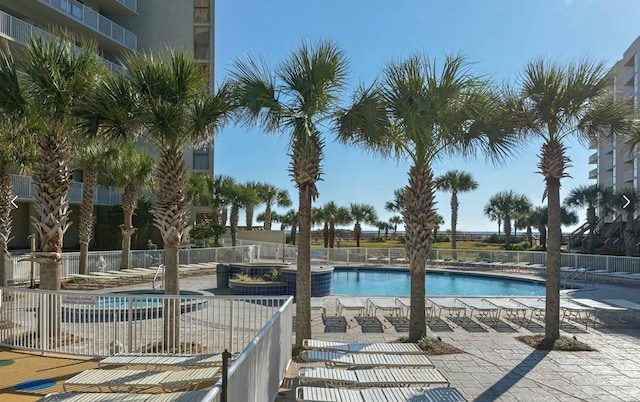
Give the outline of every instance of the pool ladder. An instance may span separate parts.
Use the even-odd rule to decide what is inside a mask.
[[[160,274],[160,272],[164,270],[164,265],[160,263],[155,273],[152,283],[152,289],[155,290],[156,288],[156,281],[158,277]]]

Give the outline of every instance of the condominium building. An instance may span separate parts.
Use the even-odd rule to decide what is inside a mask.
[[[119,58],[128,51],[142,52],[154,49],[181,48],[193,53],[209,76],[210,88],[214,80],[214,0],[82,0],[0,0],[0,36],[8,40],[10,47],[26,46],[31,35],[55,35],[56,30],[63,29],[94,39],[99,49],[99,54],[113,71],[120,71]],[[34,215],[32,204],[34,192],[30,177],[15,175],[14,183],[18,207],[14,212],[13,239],[9,244],[9,248],[27,248],[29,244],[27,236],[35,231],[29,223],[29,216]],[[185,159],[188,167],[195,172],[203,172],[213,175],[213,137],[207,146],[197,149],[189,148],[185,150]],[[120,204],[120,194],[112,189],[99,186],[96,197],[98,208],[98,225],[101,219],[101,208]],[[80,169],[74,173],[74,181],[70,194],[71,204],[80,204],[82,195],[82,174]],[[77,227],[73,225],[67,232],[64,239],[65,247],[75,247],[78,243]],[[197,221],[211,209],[207,206],[194,206],[191,220]],[[77,208],[72,206],[71,222],[78,222]]]

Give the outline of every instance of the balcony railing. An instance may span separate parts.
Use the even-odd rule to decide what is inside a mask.
[[[14,189],[14,194],[17,195],[19,200],[23,201],[34,200],[35,192],[31,176],[11,175]],[[95,201],[93,202],[97,205],[117,205],[121,204],[121,195],[119,191],[113,188],[98,185],[96,189]],[[82,203],[83,183],[81,182],[76,182],[72,184],[69,193],[69,199],[71,203]]]
[[[632,67],[629,70],[624,72],[622,75],[622,84],[625,85],[630,84],[630,86],[633,86],[633,80],[635,77],[635,72]]]
[[[589,179],[596,179],[598,174],[598,169],[596,168],[589,171]]]
[[[38,0],[41,2],[47,4],[57,10],[70,16],[96,31],[127,47],[132,50],[137,50],[137,36],[123,27],[117,24],[94,10],[75,0]]]
[[[598,155],[597,152],[596,152],[589,156],[589,164],[593,164],[597,163],[598,159]]]
[[[623,154],[623,160],[625,163],[633,161],[636,155],[634,152],[630,152],[628,151]]]
[[[623,180],[624,182],[628,182],[633,181],[634,177],[634,171],[632,170],[628,170],[623,173]]]
[[[4,35],[15,42],[24,45],[28,45],[30,37],[39,36],[44,38],[55,37],[47,32],[0,10],[0,35]],[[123,67],[110,61],[95,55],[113,72],[123,72]]]
[[[137,12],[137,0],[117,0],[115,1],[123,5],[131,10],[135,12]]]

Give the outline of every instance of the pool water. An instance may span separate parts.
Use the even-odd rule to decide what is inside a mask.
[[[431,296],[449,295],[454,296],[545,296],[545,283],[513,279],[465,274],[448,274],[428,272],[426,276],[426,295]],[[332,295],[375,296],[410,296],[410,276],[408,271],[375,270],[367,269],[336,269],[332,276]]]

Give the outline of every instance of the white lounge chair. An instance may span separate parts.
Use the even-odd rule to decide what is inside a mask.
[[[324,298],[322,297],[311,297],[311,311],[319,311],[321,312],[321,316],[323,319],[326,315],[326,307],[324,303]]]
[[[399,342],[389,343],[354,343],[338,342],[310,339],[303,339],[302,346],[304,349],[343,353],[373,353],[396,354],[424,354],[424,352],[416,343],[403,343]]]
[[[435,366],[427,355],[395,355],[379,353],[341,353],[312,350],[305,350],[300,355],[301,360],[308,362],[324,362],[327,367],[363,368],[366,367],[372,368],[377,367],[420,367],[431,368]]]
[[[354,310],[358,313],[357,314],[362,316],[365,315],[366,306],[360,299],[356,298],[336,298],[336,314],[339,316],[343,316],[344,312]]]
[[[595,327],[595,321],[600,314],[605,314],[609,316],[611,320],[615,323],[624,323],[628,321],[629,315],[631,311],[629,308],[613,305],[601,302],[596,300],[585,298],[572,298],[571,301],[578,304],[591,308],[595,310],[594,325]]]
[[[503,298],[482,298],[487,302],[501,309],[508,319],[516,319],[521,318],[520,315],[524,319],[528,310],[526,307],[511,300]]]
[[[99,369],[105,366],[142,366],[146,369],[154,366],[158,368],[162,366],[177,366],[181,367],[200,366],[218,366],[222,364],[222,354],[204,354],[200,355],[180,354],[161,354],[151,353],[147,354],[141,353],[120,353],[100,360],[98,364]]]
[[[146,394],[142,393],[138,394],[128,393],[58,393],[50,394],[39,400],[39,402],[131,402],[200,402],[208,392],[208,390],[179,392],[160,394]]]
[[[214,382],[217,378],[220,368],[199,368],[176,371],[121,370],[115,369],[111,370],[93,369],[84,371],[65,381],[63,385],[63,389],[66,393],[69,386],[80,387],[96,387],[101,393],[104,389],[114,392],[124,391],[131,392],[135,390],[146,389],[157,387],[167,390],[175,391],[181,389],[188,390],[200,383],[207,382]]]
[[[396,298],[395,303],[401,307],[400,312],[401,315],[407,317],[409,316],[410,308],[411,308],[410,303],[410,298]],[[434,311],[433,306],[428,303],[425,298],[425,313],[426,317],[431,317]]]
[[[539,319],[543,318],[546,311],[546,306],[545,302],[538,299],[526,298],[512,298],[510,300],[526,308],[530,313],[528,320],[525,313],[525,318],[523,321],[522,326],[527,328],[531,325],[533,318]]]
[[[469,319],[472,319],[474,312],[478,316],[489,319],[492,325],[498,322],[500,316],[501,308],[497,307],[481,298],[467,297],[462,297],[454,299],[467,307],[470,311]]]
[[[375,386],[428,386],[437,385],[450,386],[449,381],[444,377],[440,371],[434,368],[396,368],[390,369],[386,368],[376,369],[345,370],[317,367],[303,367],[299,369],[298,377],[301,384],[305,384],[322,383],[332,387],[365,388]]]
[[[440,318],[443,311],[450,317],[466,317],[466,307],[457,301],[453,298],[449,297],[430,297],[426,299],[434,306],[438,308],[438,317]]]
[[[630,301],[626,299],[604,299],[603,301],[610,304],[621,307],[628,308],[630,311],[630,317],[635,317],[635,313],[640,311],[640,304]]]
[[[366,298],[366,306],[367,314],[371,316],[377,316],[377,311],[387,312],[391,315],[400,316],[401,311],[401,307],[393,299],[389,298]]]
[[[296,401],[301,402],[333,402],[338,401],[361,402],[371,401],[384,402],[420,401],[425,402],[466,402],[466,399],[453,387],[420,388],[402,387],[390,387],[359,389],[325,388],[317,387],[301,386],[296,389]]]

